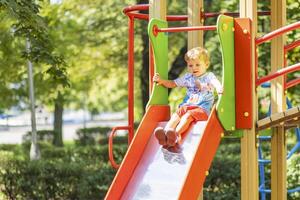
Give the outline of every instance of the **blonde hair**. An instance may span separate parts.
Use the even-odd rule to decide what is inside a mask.
[[[210,59],[209,54],[207,50],[201,47],[197,47],[193,48],[188,51],[187,52],[184,57],[185,61],[187,62],[193,60],[198,59],[203,62],[204,62],[204,64],[208,67],[210,63]]]

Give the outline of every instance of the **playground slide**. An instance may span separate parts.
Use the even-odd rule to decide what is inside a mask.
[[[190,129],[185,138],[180,151],[173,153],[161,147],[157,142],[153,134],[155,127],[160,126],[164,126],[167,118],[161,117],[161,121],[156,118],[169,112],[166,107],[151,106],[144,117],[133,141],[122,163],[108,192],[105,199],[110,200],[123,199],[121,200],[136,199],[141,199],[145,200],[150,199],[156,200],[171,199],[197,199],[202,188],[206,175],[206,173],[209,168],[220,141],[223,129],[218,120],[214,109],[207,122],[198,122]],[[145,129],[146,123],[149,123]],[[153,115],[155,120],[153,121]]]

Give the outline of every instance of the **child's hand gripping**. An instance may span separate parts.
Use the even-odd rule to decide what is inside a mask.
[[[162,83],[161,84],[161,79],[159,73],[155,73],[153,77],[153,83],[154,81],[157,85],[161,85]]]
[[[201,84],[199,80],[195,80],[195,84],[196,86],[199,90],[200,91],[209,90],[212,88],[209,86],[210,85],[206,83],[202,84]]]

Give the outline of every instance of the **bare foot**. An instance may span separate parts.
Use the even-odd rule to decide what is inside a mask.
[[[156,139],[157,139],[159,144],[163,146],[165,146],[167,144],[167,140],[164,129],[161,127],[157,127],[154,132]]]
[[[166,132],[167,141],[167,145],[172,146],[174,146],[176,144],[178,136],[177,135],[177,134],[174,129],[168,129]]]
[[[169,151],[173,153],[181,153],[182,151],[182,149],[180,145],[176,143],[174,146],[170,146],[166,149]]]

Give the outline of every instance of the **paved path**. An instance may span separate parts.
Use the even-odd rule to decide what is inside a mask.
[[[0,126],[0,144],[21,144],[22,142],[22,138],[27,132],[31,130],[31,126],[9,126],[11,127]],[[65,124],[63,127],[63,140],[66,141],[71,141],[75,139],[76,139],[77,135],[76,134],[76,130],[80,128],[83,128],[83,123],[78,124],[80,123],[74,124]],[[126,125],[128,121],[91,121],[86,124],[87,127],[91,127],[100,126],[110,127],[122,125]],[[43,130],[47,129],[50,130],[52,129],[52,125],[38,125],[36,130]]]

